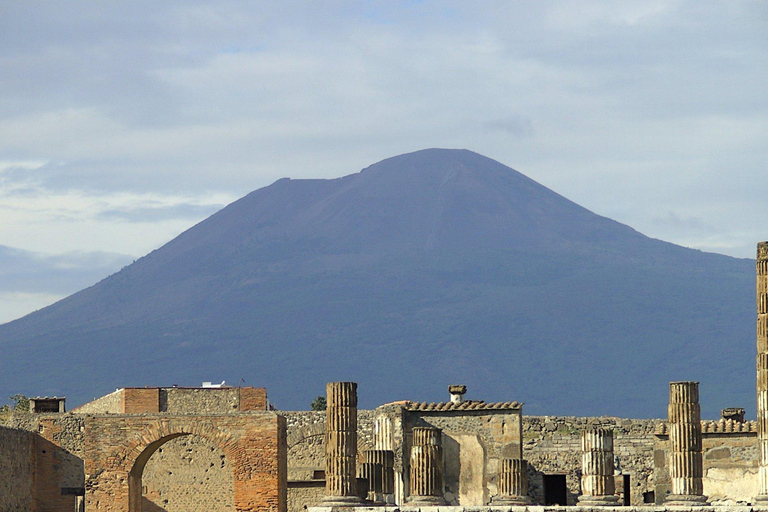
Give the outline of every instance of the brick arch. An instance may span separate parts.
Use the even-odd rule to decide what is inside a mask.
[[[145,464],[158,448],[172,439],[189,435],[198,436],[220,448],[232,468],[234,480],[234,509],[238,512],[286,512],[286,426],[284,417],[272,412],[247,412],[216,415],[184,415],[172,416],[163,414],[101,415],[87,417],[85,421],[84,447],[86,510],[98,510],[104,512],[141,512],[141,478]]]
[[[231,434],[214,427],[212,423],[197,421],[159,421],[146,425],[143,431],[137,433],[126,444],[123,458],[128,470],[128,512],[142,512],[142,484],[144,468],[151,457],[159,448],[169,441],[184,436],[196,436],[205,439],[220,449],[230,463],[235,453],[237,443]]]
[[[188,420],[158,420],[145,426],[143,430],[134,434],[126,443],[121,451],[126,462],[132,466],[147,448],[156,442],[165,439],[157,448],[169,440],[184,435],[195,435],[201,437],[218,446],[224,453],[227,458],[231,457],[233,452],[236,448],[237,442],[229,432],[216,428],[212,422],[206,422],[195,417]]]

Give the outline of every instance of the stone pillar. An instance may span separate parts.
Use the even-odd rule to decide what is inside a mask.
[[[360,475],[368,481],[368,500],[377,504],[381,504],[392,502],[391,496],[394,494],[394,452],[387,450],[368,450],[363,452],[364,461]]]
[[[412,432],[412,444],[410,458],[410,495],[408,501],[413,504],[434,505],[445,504],[443,493],[443,456],[440,429],[429,427],[413,427]]]
[[[377,450],[394,450],[394,445],[392,429],[392,420],[388,416],[380,415],[375,419],[374,428],[374,448]]]
[[[665,505],[683,505],[687,506],[696,505],[706,505],[706,498],[703,494],[703,486],[702,437],[698,388],[698,382],[670,382],[670,398],[668,411],[669,433],[669,466],[672,488],[665,501]]]
[[[327,397],[326,420],[326,495],[323,501],[323,505],[345,505],[361,503],[356,491],[357,421],[357,384],[352,382],[329,382],[326,387]]]
[[[532,503],[528,493],[527,460],[512,458],[502,458],[499,462],[498,480],[497,483],[498,495],[492,499],[492,505],[526,505]]]
[[[768,506],[768,242],[760,242],[757,246],[756,279],[757,319],[757,416],[759,456],[759,494],[754,500],[762,506]]]
[[[613,430],[601,428],[589,428],[582,431],[581,439],[582,459],[581,495],[578,499],[579,506],[617,506],[618,498],[615,494],[614,467],[613,440]]]

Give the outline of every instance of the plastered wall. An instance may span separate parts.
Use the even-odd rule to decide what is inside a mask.
[[[444,461],[445,498],[449,505],[481,506],[487,504],[493,495],[497,494],[496,482],[500,457],[516,458],[520,456],[520,415],[518,411],[500,410],[498,411],[472,411],[440,413],[436,412],[406,411],[405,416],[405,430],[406,436],[403,455],[404,466],[403,473],[403,486],[406,490],[408,486],[407,454],[410,450],[410,432],[413,427],[429,426],[438,428],[442,430]]]
[[[710,503],[724,505],[743,505],[751,501],[759,492],[758,467],[759,452],[755,432],[706,433],[702,434],[703,464],[703,480],[704,494],[709,497]],[[671,484],[668,466],[668,435],[656,436],[656,443],[654,455],[655,473],[655,492],[658,504],[671,491]]]

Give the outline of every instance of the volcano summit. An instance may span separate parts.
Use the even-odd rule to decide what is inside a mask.
[[[387,159],[352,175],[330,180],[281,180],[247,195],[116,274],[45,309],[0,327],[0,343],[4,364],[0,378],[2,393],[66,395],[72,403],[124,386],[190,384],[211,378],[266,386],[277,408],[304,409],[328,381],[355,380],[368,394],[360,397],[362,407],[398,399],[435,400],[449,383],[460,382],[487,399],[526,401],[526,413],[651,417],[664,415],[669,380],[701,380],[704,416],[727,406],[751,406],[754,400],[754,262],[692,250],[647,237],[629,227],[593,213],[498,162],[466,150],[429,149]]]

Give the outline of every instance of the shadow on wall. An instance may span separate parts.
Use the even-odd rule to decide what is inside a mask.
[[[34,434],[35,460],[34,481],[34,494],[37,501],[54,510],[76,510],[75,506],[78,500],[78,496],[84,495],[84,460],[38,434]]]
[[[442,438],[444,457],[444,467],[445,473],[444,478],[445,494],[445,498],[449,505],[459,505],[461,482],[460,484],[461,472],[460,462],[461,460],[461,446],[456,440],[447,435],[443,434]]]
[[[142,497],[142,512],[167,512],[167,510],[145,497]]]

